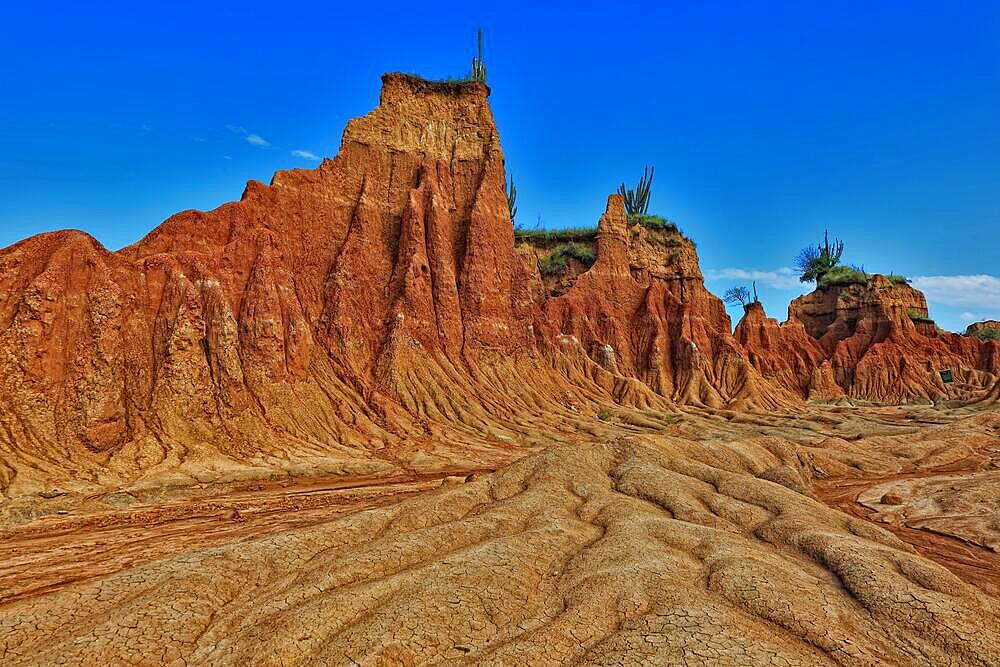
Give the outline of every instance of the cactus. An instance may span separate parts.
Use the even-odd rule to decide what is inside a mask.
[[[644,169],[644,173],[635,189],[630,189],[626,188],[625,183],[621,183],[618,193],[623,196],[626,214],[630,216],[637,215],[647,215],[649,207],[650,191],[654,168],[647,165]]]
[[[517,212],[516,200],[517,198],[517,189],[512,176],[510,174],[507,190],[507,200],[510,218],[513,225]]]
[[[483,57],[483,49],[482,28],[477,29],[478,55],[472,59],[472,68],[469,79],[486,84],[487,72]]]

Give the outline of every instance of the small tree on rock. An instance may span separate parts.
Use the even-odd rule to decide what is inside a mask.
[[[751,302],[751,297],[750,290],[744,286],[735,286],[728,289],[724,295],[724,302],[731,304],[739,304],[745,307]]]
[[[794,261],[795,267],[799,274],[800,282],[819,282],[823,276],[840,263],[844,248],[844,242],[836,238],[832,244],[829,240],[828,231],[825,231],[822,243],[814,246],[810,245],[802,249]]]
[[[757,293],[755,280],[752,284],[752,297],[749,289],[744,286],[735,286],[727,290],[724,294],[724,302],[731,304],[739,304],[746,308],[755,303],[759,303],[759,299]]]

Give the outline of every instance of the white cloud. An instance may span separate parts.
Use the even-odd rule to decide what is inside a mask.
[[[974,313],[970,312],[964,312],[959,315],[961,320],[969,322],[979,321],[979,316]]]
[[[230,160],[234,159],[231,156],[227,155],[223,155],[223,159]]]
[[[713,280],[755,281],[759,283],[776,289],[789,290],[800,290],[802,285],[793,269],[786,266],[775,270],[767,271],[752,269],[733,268],[709,269],[704,272],[706,279]]]
[[[245,128],[241,126],[229,125],[225,125],[226,129],[235,134],[242,135],[244,140],[252,145],[264,148],[274,148],[270,142],[259,135],[255,133],[251,133]]]
[[[250,134],[244,137],[245,141],[253,145],[261,147],[267,147],[271,146],[270,142],[266,140],[260,136],[256,134]]]
[[[302,149],[297,149],[290,152],[292,156],[314,161],[319,161],[322,159],[320,157],[311,151]]]
[[[918,276],[912,279],[911,285],[923,292],[929,302],[951,306],[970,306],[980,308],[1000,308],[1000,278],[984,274],[978,275]],[[963,313],[963,318],[967,315],[972,315],[972,313]]]

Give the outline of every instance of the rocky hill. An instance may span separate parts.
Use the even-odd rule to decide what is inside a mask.
[[[965,335],[970,336],[976,336],[984,338],[993,339],[1000,337],[1000,321],[992,320],[987,320],[976,322],[969,325],[966,330]]]
[[[944,332],[929,318],[925,297],[906,283],[875,274],[864,284],[855,283],[818,289],[791,302],[787,321],[781,325],[766,316],[760,304],[752,304],[735,330],[736,339],[746,348],[751,360],[765,377],[807,398],[824,401],[852,400],[880,404],[923,403],[953,400],[975,400],[1000,377],[1000,345]]]
[[[939,333],[926,321],[926,305],[917,291],[875,279],[869,286],[817,292],[793,302],[788,323],[780,326],[752,308],[733,334],[721,301],[705,289],[693,244],[679,234],[628,223],[620,197],[612,195],[591,242],[592,266],[574,265],[557,282],[540,272],[545,243],[516,243],[505,199],[505,164],[484,84],[431,83],[408,75],[387,74],[377,109],[348,123],[338,155],[315,169],[278,172],[268,186],[251,180],[241,199],[209,212],[185,211],[167,220],[134,246],[111,253],[81,231],[37,235],[0,252],[0,488],[8,497],[65,484],[78,491],[127,485],[188,484],[320,473],[380,475],[496,465],[537,446],[561,441],[559,424],[567,418],[591,417],[610,404],[671,411],[678,405],[745,410],[794,410],[804,399],[892,402],[982,397],[998,376],[998,344]],[[944,384],[937,371],[951,368],[956,382]]]
[[[531,294],[538,267],[516,253],[505,197],[503,159],[484,84],[434,84],[407,75],[385,75],[379,108],[347,125],[339,155],[313,170],[278,172],[269,186],[250,181],[241,199],[210,212],[188,211],[175,215],[135,245],[112,254],[80,231],[40,235],[0,251],[0,440],[2,489],[10,495],[63,483],[110,486],[152,477],[178,484],[312,471],[383,474],[399,469],[439,468],[460,461],[489,466],[508,458],[511,441],[529,447],[538,438],[519,425],[542,416],[591,413],[608,403],[668,406],[672,400],[718,406],[736,402],[767,407],[781,391],[759,389],[760,380],[732,340],[722,303],[704,289],[693,248],[686,242],[670,266],[660,266],[649,242],[626,228],[621,200],[613,195],[597,232],[597,262],[567,293],[551,299]]]

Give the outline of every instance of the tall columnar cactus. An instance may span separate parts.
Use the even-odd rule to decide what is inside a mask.
[[[472,61],[471,80],[480,82],[486,84],[487,72],[483,57],[483,33],[482,28],[478,28],[477,32],[478,50],[478,54]]]
[[[646,166],[644,169],[644,173],[635,189],[627,188],[624,182],[619,187],[618,193],[622,195],[624,199],[624,203],[627,215],[647,215],[649,207],[651,183],[654,171],[654,167]]]
[[[511,222],[513,223],[517,213],[516,199],[517,197],[517,189],[512,176],[510,174],[507,190],[507,200]]]

